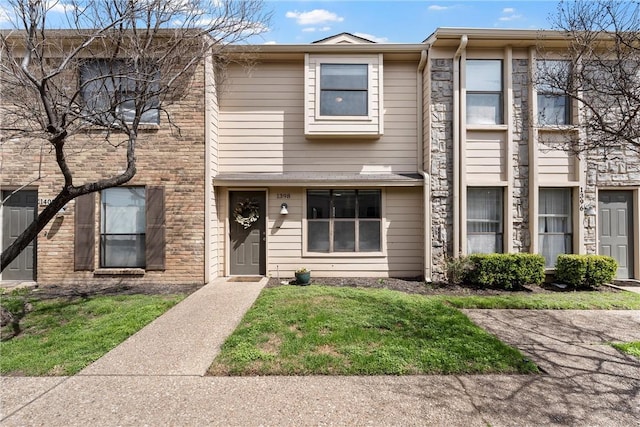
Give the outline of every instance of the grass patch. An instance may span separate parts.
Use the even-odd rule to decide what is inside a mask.
[[[640,359],[640,341],[634,341],[636,342],[620,343],[616,343],[612,344],[613,347],[623,352],[631,355],[639,359]]]
[[[0,373],[4,375],[48,376],[53,375],[73,375],[100,357],[184,298],[184,295],[130,295],[126,296],[103,296],[84,299],[62,299],[33,301],[33,310],[21,321],[22,333],[10,340],[0,343]]]
[[[534,373],[538,369],[530,362],[525,360],[519,351],[506,345],[474,324],[463,314],[439,301],[421,296],[386,290],[360,289],[317,286],[303,287],[285,286],[265,289],[234,332],[223,345],[221,352],[208,370],[211,375],[375,375],[480,373]]]
[[[535,294],[525,295],[521,294],[513,295],[469,296],[450,296],[444,295],[431,297],[438,300],[457,308],[476,309],[574,309],[578,310],[597,309],[622,309],[635,310],[640,309],[640,294],[628,292],[597,292],[584,291],[580,292],[567,292],[548,294]]]

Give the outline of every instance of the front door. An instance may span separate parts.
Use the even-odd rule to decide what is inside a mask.
[[[230,207],[229,217],[230,229],[230,242],[231,246],[230,261],[230,275],[264,275],[266,271],[266,227],[265,212],[266,194],[262,191],[233,191],[229,193]]]
[[[18,191],[9,198],[2,206],[2,249],[6,248],[14,242],[17,238],[35,218],[37,203],[37,191]],[[2,273],[2,280],[19,280],[30,281],[35,280],[35,238],[6,269]],[[3,200],[11,194],[11,191],[3,191],[1,195]]]
[[[598,209],[599,221],[599,254],[610,256],[617,260],[619,266],[617,274],[617,278],[621,279],[633,277],[633,253],[634,243],[633,238],[634,234],[633,229],[633,196],[631,191],[614,191],[599,191],[599,205]]]

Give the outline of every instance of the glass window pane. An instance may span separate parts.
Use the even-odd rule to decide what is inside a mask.
[[[330,247],[329,244],[329,221],[308,221],[308,251],[313,252],[329,252]]]
[[[330,216],[330,190],[309,190],[307,193],[307,219],[328,219]]]
[[[568,124],[568,100],[566,96],[560,95],[538,94],[537,101],[538,99],[538,124],[543,125],[561,125]]]
[[[343,221],[334,221],[334,225],[333,250],[336,252],[355,252],[355,221]]]
[[[571,70],[569,61],[557,60],[536,60],[536,88],[538,92],[551,93],[564,93],[568,86],[570,70]]]
[[[355,218],[356,210],[356,190],[334,190],[333,194],[334,212],[334,218]]]
[[[102,235],[102,261],[101,265],[104,267],[145,267],[145,235]]]
[[[571,215],[571,189],[567,188],[541,188],[539,194],[539,213],[547,215]]]
[[[502,253],[502,234],[495,234],[469,234],[467,237],[467,254],[482,253]]]
[[[331,116],[366,116],[368,111],[367,98],[367,91],[351,91],[329,90],[322,90],[320,97],[320,115]]]
[[[359,252],[376,251],[381,251],[381,221],[359,221]]]
[[[467,91],[502,91],[502,60],[466,60],[466,87]]]
[[[102,200],[102,225],[101,229],[103,233],[127,233],[131,234],[144,233],[146,228],[145,197],[145,189],[142,187],[124,187],[122,188],[112,188],[103,191],[101,196]]]
[[[368,86],[367,76],[368,72],[368,64],[322,64],[320,81],[321,89],[330,89],[367,90]]]
[[[381,194],[380,190],[358,190],[358,218],[381,218],[381,210],[380,206],[381,202]]]
[[[572,253],[572,236],[569,234],[539,234],[539,253],[544,256],[546,267],[554,267],[558,255],[563,254]]]
[[[498,187],[476,187],[478,188],[471,187],[467,189],[467,253],[502,253],[503,210],[503,189]]]
[[[467,93],[466,118],[468,124],[502,124],[502,97],[500,93],[490,94]]]

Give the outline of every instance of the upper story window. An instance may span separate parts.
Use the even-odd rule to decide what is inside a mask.
[[[160,74],[158,70],[150,67],[134,73],[132,66],[123,60],[94,59],[86,62],[80,68],[80,77],[81,91],[88,120],[103,124],[109,124],[119,120],[125,123],[132,123],[136,115],[136,108],[140,108],[140,124],[159,124],[158,96]]]
[[[307,246],[309,252],[380,252],[382,239],[381,190],[362,190],[343,189],[339,190],[307,190],[307,225],[308,229]]]
[[[368,64],[321,64],[320,69],[320,116],[368,116]]]
[[[466,60],[466,118],[467,124],[485,125],[498,124],[503,124],[503,91],[502,68],[502,60]]]
[[[566,89],[568,81],[570,65],[568,61],[554,60],[538,60],[536,63],[537,112],[537,119],[538,125],[542,126],[565,125],[570,124],[571,110],[570,98],[566,93]]]

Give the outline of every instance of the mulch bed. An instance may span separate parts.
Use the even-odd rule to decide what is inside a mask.
[[[431,295],[455,295],[464,296],[479,295],[529,294],[536,293],[554,293],[571,291],[568,289],[562,289],[550,284],[536,285],[529,285],[522,288],[509,291],[501,289],[496,289],[478,288],[469,286],[455,285],[451,285],[447,283],[425,283],[419,278],[333,278],[312,278],[311,284],[318,284],[330,286],[347,287],[377,288],[394,290],[412,294]],[[270,278],[267,287],[285,286],[280,282],[274,278]],[[602,286],[596,291],[601,292],[619,292],[619,290],[606,286]]]

